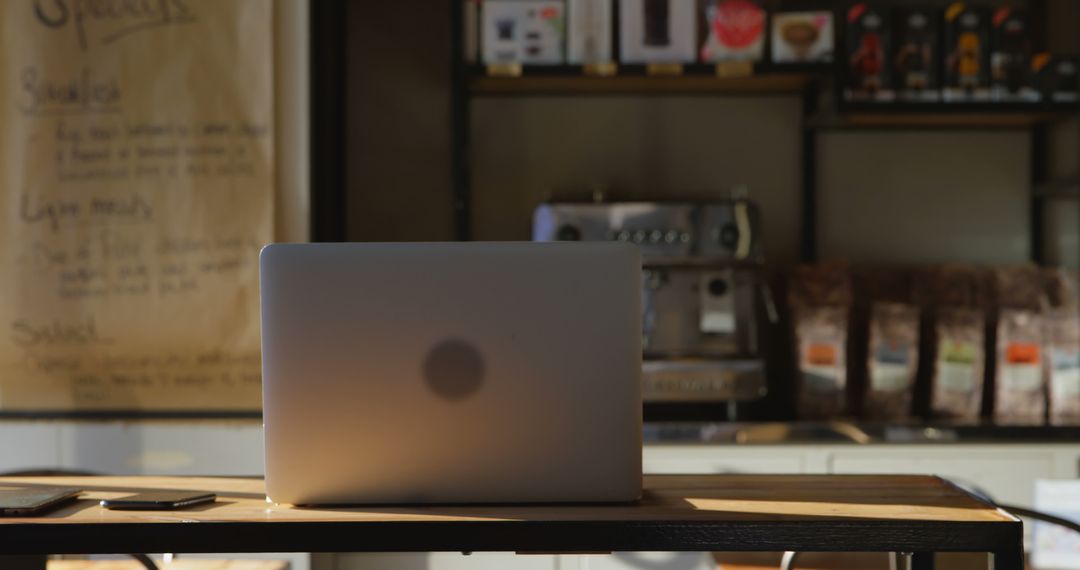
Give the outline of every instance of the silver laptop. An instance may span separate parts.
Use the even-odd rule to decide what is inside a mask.
[[[640,262],[636,247],[619,243],[520,243],[354,244],[278,244],[265,247],[261,256],[262,352],[267,492],[273,502],[296,504],[446,503],[469,502],[594,502],[635,500],[641,493],[640,304]]]

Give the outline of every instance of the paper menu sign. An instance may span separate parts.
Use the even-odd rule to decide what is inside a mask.
[[[1071,569],[1080,570],[1080,535],[1064,527],[1035,520],[1034,531],[1034,546],[1032,554],[1032,565],[1039,568]],[[1049,514],[1080,523],[1080,480],[1066,480],[1036,480],[1035,485],[1035,509]]]
[[[0,408],[25,410],[120,409],[169,410],[259,409],[258,249],[272,239],[274,183],[273,158],[272,3],[261,0],[168,0],[122,4],[110,11],[95,3],[56,1],[0,2],[0,34],[5,38],[0,67],[0,315]]]

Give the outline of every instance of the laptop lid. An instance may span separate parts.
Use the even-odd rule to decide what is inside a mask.
[[[641,491],[640,306],[640,262],[636,247],[620,243],[521,243],[279,244],[267,246],[261,254],[262,352],[267,489],[274,502],[301,504],[358,503],[632,501]]]

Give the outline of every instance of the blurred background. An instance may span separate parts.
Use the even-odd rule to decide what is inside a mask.
[[[6,6],[0,18],[49,20],[46,26],[4,29],[16,39],[0,51],[0,71],[27,91],[0,112],[1,214],[10,219],[0,260],[9,268],[1,315],[12,327],[0,358],[10,372],[0,383],[0,468],[6,471],[261,475],[255,251],[268,241],[623,240],[642,248],[646,473],[937,473],[1003,503],[1080,519],[1080,3],[1069,0],[878,0],[409,0],[394,2],[247,0],[189,3],[190,14],[126,13],[130,26],[150,18],[159,31],[121,36],[121,24],[88,13],[79,34],[56,12]],[[440,555],[277,555],[295,568],[776,568],[780,557],[660,553],[574,556]],[[1080,535],[1046,524],[1026,525],[1034,568],[1080,568]],[[804,557],[804,568],[887,568],[887,556]],[[71,221],[62,214],[89,191],[119,202],[82,204],[94,219]],[[93,243],[155,243],[129,263]],[[985,558],[941,557],[943,568],[985,567]],[[96,85],[73,102],[49,85]],[[152,213],[135,223],[117,213],[137,209],[141,199]],[[48,261],[60,250],[85,263]],[[160,69],[132,54],[151,53]]]

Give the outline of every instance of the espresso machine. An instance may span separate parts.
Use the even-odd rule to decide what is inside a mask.
[[[762,353],[759,314],[775,320],[775,309],[762,275],[759,210],[755,204],[741,197],[728,200],[701,202],[551,202],[540,205],[534,212],[533,239],[537,241],[581,241],[616,240],[636,244],[642,253],[643,394],[644,402],[669,404],[724,403],[728,420],[739,416],[739,404],[759,399],[766,395],[765,363]]]

